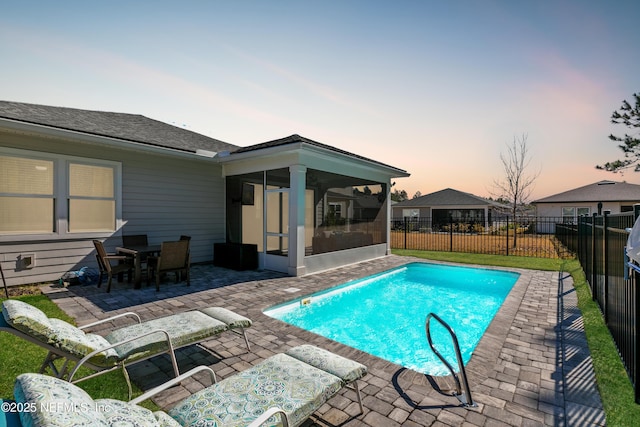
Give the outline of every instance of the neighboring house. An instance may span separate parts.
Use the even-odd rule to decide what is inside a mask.
[[[576,223],[578,216],[597,214],[608,212],[613,214],[632,211],[634,204],[640,203],[640,185],[605,180],[591,184],[539,199],[531,203],[536,207],[538,217],[556,217],[560,223]]]
[[[191,262],[210,262],[213,258],[213,243],[255,244],[259,251],[259,267],[300,275],[389,254],[390,179],[409,176],[406,171],[296,135],[248,147],[240,147],[138,115],[0,101],[0,260],[9,285],[56,280],[65,272],[85,266],[96,267],[92,239],[102,239],[110,251],[121,244],[123,234],[147,234],[151,244],[178,239],[180,235],[191,235]],[[346,212],[357,212],[359,191],[364,186],[374,189],[379,204],[371,206],[367,195],[367,222],[364,226],[351,224],[328,226],[324,220],[331,210],[331,195],[341,194]],[[314,238],[324,238],[322,251],[314,251]],[[35,260],[30,266],[20,262],[26,257]]]
[[[394,221],[415,220],[422,218],[431,220],[431,227],[433,231],[437,231],[451,222],[479,223],[486,228],[492,225],[493,218],[498,213],[502,214],[508,208],[497,202],[453,189],[448,188],[439,191],[394,204],[392,208],[392,217]]]

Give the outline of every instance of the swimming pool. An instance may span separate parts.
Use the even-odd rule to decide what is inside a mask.
[[[519,273],[507,271],[427,263],[411,263],[400,267],[293,300],[264,310],[266,315],[353,347],[389,361],[425,374],[436,375],[448,375],[444,365],[438,360],[429,347],[425,332],[425,321],[428,314],[433,311],[452,327],[457,335],[464,362],[468,362],[481,337],[519,277]],[[457,366],[451,339],[442,326],[436,323],[431,325],[432,337],[436,347],[453,366]]]

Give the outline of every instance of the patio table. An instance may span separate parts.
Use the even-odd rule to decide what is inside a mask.
[[[148,245],[144,246],[140,246],[116,247],[116,253],[131,256],[134,260],[134,289],[141,289],[141,268],[142,260],[148,256],[158,255],[161,250],[161,245]]]

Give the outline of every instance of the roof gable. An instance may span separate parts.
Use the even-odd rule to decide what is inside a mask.
[[[604,180],[598,182],[536,200],[533,204],[542,203],[588,202],[626,201],[640,201],[640,185],[626,183],[613,181]]]
[[[264,149],[296,144],[307,145],[319,148],[354,158],[355,158],[397,170],[406,173],[406,171],[397,168],[372,159],[349,152],[344,150],[303,137],[297,134],[294,134],[287,137],[245,147],[240,148],[232,152],[231,155],[256,151]]]
[[[125,141],[145,144],[190,152],[195,152],[199,149],[217,152],[225,150],[230,151],[239,148],[234,145],[140,115],[89,110],[4,101],[0,101],[0,118],[4,118],[25,123],[40,125],[59,129],[118,139]]]

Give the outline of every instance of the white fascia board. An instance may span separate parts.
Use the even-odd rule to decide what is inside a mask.
[[[0,118],[0,129],[4,129],[18,133],[35,135],[35,136],[69,140],[80,143],[108,146],[125,150],[159,154],[176,157],[205,160],[212,160],[217,161],[216,157],[212,157],[209,151],[205,155],[187,151],[179,150],[132,141],[124,140],[116,138],[96,135],[82,132],[57,128],[38,124],[26,123],[4,118]]]
[[[241,168],[247,172],[252,168],[233,167],[240,164],[253,165],[255,171],[264,170],[269,163],[268,159],[272,159],[274,165],[283,163],[275,159],[281,157],[291,161],[292,157],[306,166],[326,170],[323,166],[332,165],[331,171],[351,176],[355,170],[374,172],[389,177],[406,177],[411,176],[408,172],[378,163],[302,142],[289,144],[229,155],[218,159],[220,163],[224,164],[229,174],[237,174]],[[286,165],[292,164],[285,161]]]

